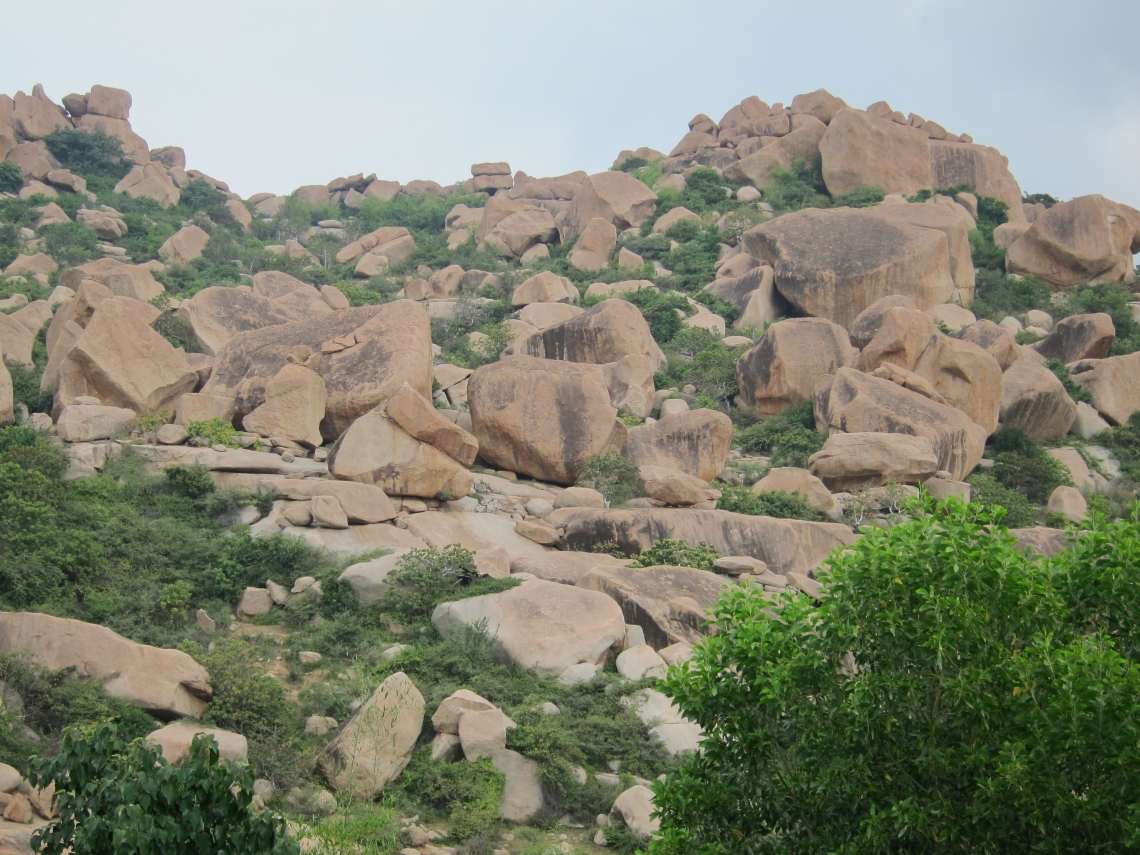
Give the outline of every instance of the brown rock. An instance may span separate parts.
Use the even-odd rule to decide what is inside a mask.
[[[638,355],[646,358],[655,371],[664,361],[664,354],[654,340],[647,323],[639,310],[628,301],[608,298],[585,312],[524,338],[516,339],[506,351],[508,355],[536,356],[551,360],[601,364],[617,362],[625,356]]]
[[[1009,207],[1008,217],[1011,222],[1023,222],[1025,218],[1021,206],[1021,190],[1008,168],[1008,160],[995,148],[966,143],[930,140],[931,171],[933,176],[932,187],[952,187],[965,185],[978,195],[993,197],[1005,202]]]
[[[762,478],[753,484],[751,490],[753,494],[775,491],[781,491],[802,496],[810,502],[814,510],[824,513],[832,511],[835,507],[835,501],[827,487],[808,470],[792,467],[774,467]]]
[[[618,410],[619,415],[629,414],[642,418],[648,417],[652,411],[654,396],[653,368],[648,359],[640,355],[628,355],[613,363],[603,364],[603,369],[610,395],[611,404]]]
[[[257,295],[248,290],[222,286],[212,286],[204,289],[181,303],[176,314],[189,322],[203,351],[216,356],[232,338],[239,333],[300,320],[299,313],[280,303]]]
[[[281,437],[315,449],[323,443],[320,429],[328,397],[323,379],[312,369],[302,364],[287,363],[266,384],[264,403],[244,417],[242,424],[246,430],[265,436]]]
[[[554,219],[548,211],[541,209],[526,209],[512,214],[497,223],[485,240],[488,245],[505,257],[520,257],[532,247],[540,243],[552,243],[557,235],[557,231]]]
[[[616,419],[617,411],[611,404],[603,369],[597,366],[514,355],[478,369],[468,380],[468,402],[481,456],[494,466],[559,484],[572,484],[589,455],[620,449],[626,437],[626,428]]]
[[[833,429],[847,433],[899,433],[928,438],[938,460],[938,469],[948,471],[954,480],[963,480],[981,459],[988,432],[959,410],[935,401],[881,378],[871,376],[850,368],[840,368],[829,388],[822,380],[815,392],[816,429]]]
[[[989,320],[979,320],[963,329],[957,334],[957,338],[979,346],[993,357],[1004,372],[1018,358],[1020,349],[1013,334]]]
[[[132,129],[129,120],[101,116],[89,113],[76,119],[76,126],[80,129],[92,132],[100,132],[119,139],[125,156],[129,160],[138,164],[147,164],[149,160],[149,150],[147,142]]]
[[[899,433],[836,433],[829,438],[822,449],[809,458],[809,467],[811,474],[822,480],[829,489],[837,491],[855,491],[892,483],[909,484],[920,484],[931,478],[939,467],[931,442],[923,436],[910,436]]]
[[[859,351],[868,346],[877,333],[891,309],[900,308],[918,310],[918,304],[913,298],[902,295],[889,295],[877,300],[860,313],[851,327],[850,341]]]
[[[774,270],[767,264],[750,269],[738,278],[719,278],[705,287],[705,291],[740,308],[741,313],[733,324],[733,329],[750,328],[762,329],[767,325],[792,314],[792,308],[775,287]],[[744,253],[737,257],[752,258]]]
[[[921,189],[933,187],[928,139],[925,133],[858,110],[841,109],[831,120],[819,144],[824,180],[832,197],[848,193],[859,187],[881,187],[888,193],[911,195]]]
[[[212,694],[208,673],[187,654],[174,650],[157,648],[132,642],[102,626],[36,613],[0,613],[0,650],[8,654],[26,650],[33,662],[47,669],[72,671],[76,676],[105,681],[102,688],[109,694],[141,708],[166,717],[200,716]]]
[[[588,222],[568,258],[568,263],[575,268],[597,273],[607,264],[616,244],[617,236],[617,229],[609,220],[595,217]]]
[[[128,119],[132,101],[130,93],[125,90],[107,87],[96,84],[91,89],[86,98],[86,112],[123,120]]]
[[[281,271],[262,271],[254,275],[252,289],[254,296],[272,300],[281,307],[292,314],[295,320],[304,320],[319,315],[329,314],[332,310],[317,288]]]
[[[1140,352],[1127,355],[1102,359],[1089,370],[1073,374],[1073,379],[1091,394],[1093,407],[1114,424],[1125,424],[1134,412],[1140,409],[1140,385],[1136,382],[1140,374]]]
[[[22,324],[8,315],[0,314],[0,350],[6,363],[10,365],[19,364],[31,368],[33,364],[32,355],[34,340],[34,335]]]
[[[406,381],[420,394],[430,396],[432,373],[430,321],[423,306],[409,300],[332,312],[307,320],[235,334],[220,352],[203,393],[236,398],[238,415],[243,417],[265,401],[265,385],[286,362],[289,350],[300,344],[318,352],[324,342],[352,333],[356,344],[333,353],[314,352],[308,363],[324,380],[329,395],[321,434],[327,439],[335,439],[359,417],[387,400]]]
[[[724,171],[724,177],[733,183],[747,185],[763,190],[772,179],[777,169],[790,171],[794,159],[801,157],[810,162],[818,153],[820,143],[827,129],[824,123],[809,115],[795,116],[792,132],[780,137],[771,143],[728,166]]]
[[[434,729],[437,733],[458,734],[459,720],[469,711],[475,712],[495,709],[494,705],[475,693],[465,689],[460,689],[442,701],[431,719]]]
[[[1068,433],[1076,417],[1076,405],[1066,392],[1060,381],[1048,368],[1026,359],[1019,359],[1003,375],[1004,389],[1001,401],[1000,419],[1003,426],[1021,428],[1035,441],[1058,439]]]
[[[1050,495],[1046,507],[1047,513],[1061,513],[1070,523],[1081,523],[1088,513],[1087,501],[1080,491],[1070,486],[1058,486]]]
[[[834,374],[838,368],[853,365],[859,353],[850,343],[843,327],[821,318],[801,318],[778,322],[770,326],[758,343],[737,361],[736,375],[742,403],[762,415],[773,415],[791,406],[811,400],[814,387],[819,378],[827,374]]]
[[[579,293],[573,284],[564,277],[560,277],[549,271],[544,271],[527,279],[513,291],[511,307],[521,307],[540,302],[567,303],[576,303],[579,299]]]
[[[121,264],[107,270],[93,274],[93,278],[100,282],[113,294],[145,302],[149,302],[165,292],[165,288],[155,280],[150,269],[139,265]]]
[[[728,416],[713,410],[697,409],[665,417],[650,425],[643,425],[629,429],[622,455],[636,466],[660,466],[676,470],[708,482],[719,476],[724,469],[732,439],[732,424]]]
[[[946,236],[949,255],[950,272],[957,291],[957,298],[963,305],[974,299],[975,277],[968,234],[973,226],[966,219],[945,206],[926,204],[909,204],[877,205],[866,209],[867,213],[890,221],[938,231]],[[892,123],[893,127],[903,127]]]
[[[278,496],[295,501],[306,501],[317,495],[328,495],[336,498],[345,512],[348,522],[354,524],[372,524],[394,519],[397,513],[392,502],[380,488],[369,484],[321,479],[290,479],[286,478],[272,482]]]
[[[385,404],[385,410],[389,419],[401,427],[412,437],[433,446],[456,460],[465,467],[471,467],[479,450],[478,442],[471,434],[442,416],[432,404],[405,382]]]
[[[162,749],[162,757],[172,764],[177,764],[189,757],[191,744],[194,738],[199,735],[212,737],[218,746],[220,758],[236,762],[248,760],[248,744],[245,736],[230,731],[179,722],[174,722],[147,735],[147,741]]]
[[[146,197],[156,200],[164,208],[178,204],[180,197],[180,189],[159,164],[146,163],[135,167],[114,186],[114,193],[122,193],[132,198]]]
[[[954,291],[945,236],[938,231],[892,222],[858,209],[807,210],[778,217],[745,233],[745,250],[774,268],[777,289],[796,309],[810,316],[826,318],[849,328],[860,313],[881,297],[900,294],[912,297],[923,310],[947,301]]]
[[[201,256],[202,252],[211,237],[204,230],[194,225],[184,227],[164,243],[159,250],[159,255],[164,261],[174,264],[184,264]]]
[[[573,235],[583,232],[592,219],[600,218],[620,229],[635,227],[655,211],[657,195],[639,180],[625,173],[611,171],[592,175],[585,179],[566,212],[563,220],[559,225],[561,240],[566,243]]]
[[[791,109],[792,115],[805,114],[810,115],[826,124],[830,122],[848,106],[842,99],[832,95],[826,89],[820,89],[810,93],[798,95],[793,98]]]
[[[175,424],[184,426],[194,421],[206,421],[217,418],[227,423],[232,422],[236,409],[236,403],[234,398],[195,393],[188,393],[181,396],[178,400],[175,418]]]
[[[1070,316],[1058,322],[1050,334],[1030,347],[1046,359],[1056,358],[1067,364],[1084,359],[1101,359],[1106,358],[1115,339],[1115,329],[1111,316],[1103,313]]]
[[[16,93],[14,100],[14,108],[11,114],[11,126],[19,134],[28,140],[39,140],[56,130],[69,129],[73,126],[65,116],[62,109],[51,101],[44,92],[42,85],[36,84],[33,88],[31,97],[21,92]]]

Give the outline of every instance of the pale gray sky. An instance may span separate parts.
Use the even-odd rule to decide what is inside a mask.
[[[5,3],[0,89],[10,94],[40,82],[54,101],[97,83],[129,89],[133,96],[132,125],[152,146],[181,145],[190,165],[227,182],[244,197],[259,191],[281,192],[360,171],[394,179],[462,180],[475,161],[502,160],[535,176],[606,169],[620,149],[648,145],[668,152],[698,111],[718,119],[730,106],[753,93],[771,104],[823,86],[858,108],[883,98],[905,112],[913,111],[1006,153],[1023,190],[1070,197],[1096,192],[1140,208],[1140,69],[1135,60],[1140,4],[1137,0],[1010,0],[871,0],[832,2],[624,0],[438,2],[235,0],[55,2]]]

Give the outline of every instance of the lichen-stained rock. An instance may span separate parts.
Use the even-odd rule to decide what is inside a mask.
[[[643,425],[631,428],[621,453],[636,466],[661,466],[676,470],[708,482],[720,475],[724,468],[732,440],[732,424],[730,418],[717,410],[696,409],[665,417],[650,425]]]
[[[656,566],[645,568],[594,568],[582,576],[575,585],[579,588],[598,591],[612,598],[621,608],[625,623],[640,626],[644,631],[646,643],[656,651],[677,642],[698,643],[706,631],[703,625],[708,619],[710,611],[724,590],[736,584],[731,578],[707,571],[688,567],[670,566]]]
[[[587,177],[575,194],[559,226],[561,240],[566,243],[571,237],[584,231],[592,219],[599,218],[611,223],[619,230],[638,226],[655,211],[657,195],[646,185],[635,177],[622,172],[608,171]]]
[[[611,647],[625,635],[625,622],[619,605],[605,594],[535,579],[503,592],[439,604],[432,615],[432,622],[443,637],[484,620],[487,634],[507,657],[523,667],[545,674],[557,675],[572,665],[582,662],[603,664]]]
[[[47,669],[72,671],[76,676],[105,681],[102,688],[110,695],[166,718],[202,715],[213,692],[207,671],[184,652],[134,643],[103,626],[36,613],[0,613],[0,652],[9,653],[27,652],[33,662]]]
[[[1102,359],[1089,370],[1073,374],[1073,379],[1091,394],[1093,407],[1114,424],[1124,424],[1140,407],[1140,383],[1136,382],[1140,375],[1140,352],[1127,355]]]
[[[889,193],[911,195],[934,186],[931,169],[928,135],[922,131],[858,110],[848,108],[839,110],[831,120],[819,144],[823,177],[829,193],[835,197],[864,186],[879,187]]]
[[[953,187],[965,185],[978,195],[995,198],[1007,203],[1009,222],[1025,222],[1021,204],[1022,196],[1020,188],[1008,168],[1008,159],[995,148],[975,144],[932,139],[929,144],[933,182],[932,187]]]
[[[762,415],[773,415],[791,406],[811,400],[814,387],[821,376],[834,373],[838,368],[852,366],[859,354],[851,344],[843,327],[821,318],[803,318],[781,321],[770,326],[757,344],[739,358],[736,369],[736,377],[742,403]]]
[[[286,362],[290,349],[303,344],[315,352],[307,362],[324,379],[329,396],[321,432],[325,439],[335,439],[359,417],[386,401],[406,381],[423,396],[431,395],[432,369],[431,330],[425,307],[407,300],[328,313],[308,320],[239,333],[222,348],[203,393],[237,399],[237,416],[243,417],[264,402],[266,384]],[[322,344],[351,334],[353,345],[321,353]]]
[[[264,403],[243,418],[243,426],[246,430],[265,436],[281,437],[312,448],[319,447],[322,443],[320,428],[324,415],[328,396],[324,381],[313,369],[305,365],[291,362],[282,367],[267,384]]]
[[[1067,364],[1084,359],[1101,359],[1106,358],[1115,339],[1115,328],[1111,316],[1105,313],[1072,315],[1058,322],[1050,334],[1030,347],[1046,359],[1056,358]]]
[[[1059,379],[1046,367],[1026,359],[1018,359],[1003,376],[1004,389],[1001,401],[1000,418],[1003,427],[1019,427],[1035,441],[1058,439],[1067,434],[1077,415],[1076,404],[1070,397]]]
[[[832,429],[848,433],[899,433],[925,437],[929,440],[938,459],[939,469],[950,472],[953,480],[963,480],[974,468],[982,456],[988,431],[974,422],[963,412],[946,404],[937,402],[887,380],[849,368],[841,368],[829,385],[817,386],[814,400],[817,429]]]
[[[618,450],[626,440],[626,428],[616,417],[618,412],[611,404],[604,371],[600,366],[514,355],[478,369],[468,380],[468,404],[481,456],[496,467],[554,483],[573,484],[582,466],[592,454]]]
[[[456,498],[466,497],[475,484],[470,472],[453,458],[433,446],[414,438],[386,415],[382,406],[358,418],[330,449],[328,460],[329,472],[339,479],[375,485],[389,495],[435,498],[443,494]]]
[[[938,461],[930,441],[924,437],[895,433],[837,433],[829,438],[822,449],[809,458],[810,472],[834,491],[856,491],[884,485],[889,483],[920,484],[931,478],[938,470]]]
[[[615,543],[626,553],[633,554],[650,547],[664,539],[682,540],[694,547],[704,540],[722,555],[747,556],[764,561],[774,573],[806,572],[817,566],[834,548],[851,544],[857,539],[848,526],[831,523],[820,523],[745,515],[716,510],[675,509],[614,509],[565,508],[555,510],[545,521],[565,531],[564,540],[567,549],[586,552],[598,544]]]
[[[629,355],[640,355],[648,359],[653,370],[657,371],[665,359],[664,354],[653,338],[648,325],[641,313],[631,302],[619,299],[607,299],[587,311],[513,342],[506,352],[511,355],[540,357],[550,360],[600,364],[614,363]]]
[[[1133,253],[1140,251],[1140,212],[1095,194],[1060,203],[1039,214],[1028,231],[1007,249],[1007,272],[1032,275],[1061,289],[1071,289],[1083,283],[1094,284],[1135,280]]]
[[[777,290],[799,311],[809,316],[826,318],[850,329],[860,313],[880,298],[891,295],[911,296],[922,310],[947,301],[954,291],[946,239],[941,232],[886,220],[862,210],[848,208],[827,210],[808,209],[782,216],[749,230],[743,237],[747,252],[774,267]]]
[[[189,322],[204,353],[216,356],[230,339],[239,333],[301,320],[295,312],[273,300],[257,296],[248,290],[222,286],[212,286],[204,289],[180,304],[176,314]]]
[[[80,396],[96,396],[104,405],[130,409],[140,413],[149,409],[174,411],[177,400],[184,393],[193,391],[198,382],[197,372],[191,367],[184,354],[152,329],[139,315],[142,310],[158,311],[130,298],[115,297],[102,301],[62,363],[54,410],[56,414]]]
[[[418,689],[402,671],[388,677],[356,711],[320,756],[318,764],[326,779],[338,790],[348,792],[358,799],[372,799],[406,767],[422,729],[425,703]]]
[[[464,467],[469,467],[473,464],[479,450],[476,438],[456,424],[443,417],[429,401],[406,383],[385,403],[385,410],[389,419],[394,422],[415,439],[433,446],[457,461]]]

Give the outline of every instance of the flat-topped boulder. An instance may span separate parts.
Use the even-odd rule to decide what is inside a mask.
[[[636,466],[657,466],[672,469],[707,482],[716,478],[723,470],[729,454],[733,433],[731,419],[719,411],[704,409],[697,409],[662,417],[654,423],[631,428],[621,453]]]

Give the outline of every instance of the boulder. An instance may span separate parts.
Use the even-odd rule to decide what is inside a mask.
[[[248,762],[248,747],[246,737],[240,734],[221,729],[188,724],[183,722],[174,722],[148,734],[147,741],[162,749],[162,756],[171,764],[180,763],[189,756],[191,744],[194,738],[199,735],[212,737],[217,744],[221,759],[237,762]]]
[[[386,414],[381,406],[359,418],[337,440],[329,451],[328,462],[329,472],[339,479],[375,485],[389,495],[414,496],[433,498],[446,494],[454,498],[466,497],[475,484],[470,472],[454,459],[431,445],[414,438]]]
[[[496,769],[506,777],[500,810],[505,819],[516,824],[526,824],[540,816],[546,804],[543,794],[543,783],[538,763],[510,749],[504,749],[493,753],[491,760]]]
[[[826,124],[832,122],[838,114],[847,108],[847,104],[840,98],[822,88],[810,93],[796,95],[793,99],[790,109],[792,116],[805,114],[813,117]]]
[[[628,564],[628,560],[615,558],[603,553],[589,553],[553,551],[515,556],[510,563],[512,573],[528,573],[542,580],[568,585],[575,585],[583,575],[596,567],[622,567]]]
[[[631,830],[643,837],[649,837],[656,834],[660,826],[660,819],[654,816],[654,793],[649,787],[639,784],[624,791],[615,801],[609,815],[611,820],[620,820]]]
[[[401,226],[386,226],[375,230],[344,246],[335,257],[338,264],[347,264],[358,261],[367,254],[386,258],[390,266],[396,266],[411,258],[416,252],[415,242],[407,229]]]
[[[615,362],[602,365],[610,395],[611,404],[618,410],[619,415],[629,414],[643,419],[651,415],[654,396],[653,367],[646,357],[639,355],[628,355]]]
[[[46,95],[41,84],[36,84],[33,88],[31,97],[21,92],[17,92],[14,98],[14,106],[10,117],[12,130],[29,140],[40,140],[56,130],[70,129],[72,125],[60,107],[52,102]]]
[[[76,127],[89,132],[100,132],[117,138],[120,142],[126,159],[135,163],[150,165],[149,148],[146,140],[133,130],[129,121],[125,119],[97,115],[89,113],[76,119]]]
[[[731,420],[721,412],[707,409],[697,409],[663,418],[652,424],[641,425],[630,429],[622,451],[623,456],[636,466],[661,466],[693,476],[705,482],[713,480],[723,471],[732,441],[733,432]]]
[[[435,407],[406,382],[385,404],[387,417],[415,439],[433,446],[466,467],[471,467],[479,450],[476,438],[456,424],[443,417]]]
[[[214,356],[238,333],[301,320],[297,312],[273,300],[258,296],[248,290],[222,286],[211,286],[200,291],[192,297],[182,301],[175,313],[189,323],[204,353]]]
[[[146,163],[132,168],[128,174],[116,184],[113,192],[124,194],[132,198],[150,198],[156,200],[164,208],[178,204],[181,194],[178,187],[160,165],[152,163]]]
[[[652,229],[652,234],[663,234],[678,222],[685,221],[701,222],[701,218],[696,214],[683,207],[677,207],[671,209],[660,217],[655,222]]]
[[[1003,375],[1004,390],[1001,401],[1000,420],[1003,426],[1020,428],[1035,441],[1059,439],[1067,434],[1076,417],[1076,404],[1068,395],[1061,382],[1048,368],[1026,359],[1019,359]]]
[[[613,600],[601,593],[533,579],[507,591],[439,604],[433,613],[432,622],[443,637],[481,621],[486,621],[486,631],[496,647],[513,662],[542,674],[556,675],[578,662],[603,663],[610,648],[625,635],[625,623],[621,609]]]
[[[165,292],[165,288],[155,280],[150,269],[140,265],[121,264],[101,272],[94,273],[93,278],[100,282],[113,294],[142,301],[149,302]]]
[[[165,718],[197,717],[203,713],[213,692],[207,672],[188,655],[176,650],[158,648],[132,642],[102,626],[36,613],[0,613],[0,651],[7,653],[26,651],[34,663],[50,670],[67,670],[78,676],[103,681],[103,688],[108,694]]]
[[[505,257],[520,257],[537,244],[552,243],[558,234],[554,219],[548,211],[541,209],[528,209],[511,214],[498,222],[485,239],[486,244]]]
[[[197,393],[187,393],[180,397],[175,412],[175,424],[184,426],[194,421],[206,421],[217,418],[227,423],[231,423],[236,411],[236,403],[233,397],[222,397]]]
[[[37,300],[29,303],[11,314],[11,318],[24,326],[33,336],[37,336],[45,324],[52,320],[52,311],[51,304],[46,300]]]
[[[882,218],[890,222],[901,223],[940,232],[946,237],[950,271],[956,290],[955,299],[965,305],[973,299],[975,290],[975,276],[969,239],[969,233],[974,226],[973,222],[947,206],[939,204],[903,204],[879,205],[864,209],[868,214]]]
[[[459,720],[468,712],[476,712],[496,709],[493,704],[470,690],[459,689],[441,702],[431,719],[434,730],[439,733],[454,734],[459,734]]]
[[[1021,205],[1022,194],[1018,185],[1008,168],[1008,160],[995,148],[961,142],[943,141],[931,139],[929,144],[931,161],[932,187],[953,187],[965,185],[978,195],[992,197],[1007,203],[1009,222],[1025,222],[1025,217]]]
[[[311,518],[311,525],[318,528],[335,529],[348,529],[347,517],[339,502],[334,496],[316,495],[310,500],[309,507]]]
[[[600,592],[610,597],[620,606],[625,623],[642,627],[647,645],[655,651],[681,641],[696,645],[707,631],[704,624],[724,589],[735,584],[730,578],[711,572],[688,567],[658,566],[646,568],[594,568],[582,576],[576,584],[577,588]]]
[[[289,350],[302,344],[315,352],[307,362],[324,380],[328,396],[321,432],[325,439],[336,439],[359,417],[386,401],[406,381],[420,394],[430,396],[432,377],[431,325],[423,305],[410,301],[397,301],[392,303],[331,312],[306,320],[236,334],[220,351],[203,393],[236,399],[238,416],[243,417],[264,403],[266,384],[287,361]],[[352,336],[353,345],[322,351],[322,345],[342,336]]]
[[[808,501],[814,510],[823,513],[830,513],[835,509],[836,503],[827,486],[818,478],[806,469],[791,467],[774,467],[762,478],[754,483],[751,488],[752,494],[759,494],[764,492],[781,491],[802,496]]]
[[[668,667],[664,659],[650,646],[646,644],[639,644],[625,650],[617,656],[616,667],[619,674],[626,679],[635,681],[647,678],[663,679],[666,675]]]
[[[322,445],[321,426],[328,397],[324,381],[316,371],[304,364],[290,362],[283,366],[266,384],[264,402],[243,418],[242,424],[245,430],[265,436],[281,437],[313,449]]]
[[[57,412],[80,396],[94,396],[106,405],[128,409],[141,413],[149,409],[164,409],[172,412],[179,396],[196,388],[199,376],[190,366],[184,353],[174,347],[142,320],[142,309],[158,311],[134,300],[117,297],[102,301],[61,364],[56,402]]]
[[[482,457],[494,466],[554,483],[572,484],[589,455],[620,449],[627,434],[611,402],[602,367],[522,356],[512,356],[478,369],[468,380],[468,401],[475,435]]]
[[[831,382],[817,385],[814,403],[817,429],[851,433],[895,433],[923,437],[929,440],[938,461],[938,469],[950,472],[953,480],[963,480],[981,459],[988,432],[959,410],[924,396],[885,379],[869,375],[850,368],[840,368]]]
[[[933,477],[939,468],[932,444],[926,437],[894,433],[837,433],[830,437],[820,451],[809,458],[809,471],[834,491],[858,491],[891,483],[908,484],[921,484]]]
[[[1016,343],[1015,335],[991,321],[982,319],[964,328],[955,337],[976,345],[991,355],[998,363],[1003,372],[1019,358],[1020,348]]]
[[[821,523],[753,516],[714,510],[677,509],[639,509],[633,510],[568,508],[555,510],[545,521],[565,531],[564,548],[585,552],[599,544],[611,542],[628,554],[635,554],[665,539],[683,540],[694,547],[705,541],[723,555],[747,556],[764,561],[774,573],[806,572],[817,566],[833,548],[852,544],[855,538],[848,526],[830,523]]]
[[[513,291],[511,307],[521,307],[536,303],[576,303],[579,299],[579,293],[572,283],[564,277],[560,277],[549,271],[543,271],[527,279]]]
[[[646,496],[668,506],[681,507],[689,507],[707,502],[714,502],[721,497],[720,491],[709,489],[708,483],[696,477],[662,467],[650,466],[642,468],[643,480],[643,489]]]
[[[332,310],[317,288],[281,271],[261,271],[253,276],[252,295],[271,300],[293,314],[293,320],[304,320],[317,315],[329,314]]]
[[[11,365],[19,364],[29,369],[33,368],[33,358],[34,334],[18,321],[8,315],[0,313],[0,351],[6,364]]]
[[[65,442],[86,442],[117,437],[126,435],[134,425],[137,413],[133,410],[113,407],[72,404],[63,408],[56,422],[56,434]]]
[[[769,265],[764,265],[750,269],[737,278],[719,278],[705,287],[705,291],[738,307],[741,311],[733,325],[733,329],[750,328],[761,329],[781,318],[785,318],[792,314],[792,308],[776,288],[774,271]]]
[[[567,242],[572,236],[582,233],[593,219],[598,218],[612,224],[619,230],[640,226],[641,222],[653,214],[656,207],[657,195],[638,179],[624,172],[608,171],[587,177],[574,196],[559,225],[561,242]]]
[[[762,191],[773,178],[777,170],[791,170],[795,159],[801,157],[810,162],[818,155],[820,143],[827,129],[826,124],[807,114],[794,117],[792,124],[792,131],[729,165],[724,170],[724,178],[732,183],[751,186]]]
[[[859,187],[879,187],[890,193],[913,195],[919,190],[933,187],[928,137],[926,133],[862,111],[847,108],[839,110],[831,120],[819,144],[823,177],[829,193],[833,196],[849,193]]]
[[[350,585],[360,605],[367,606],[380,601],[388,588],[387,578],[390,573],[399,566],[400,560],[411,551],[407,548],[396,548],[390,550],[388,554],[368,561],[352,564],[342,572],[338,579]]]
[[[508,349],[508,354],[580,363],[606,364],[616,362],[629,355],[639,355],[646,358],[655,372],[664,361],[664,354],[653,338],[648,325],[641,313],[631,302],[618,299],[607,299],[580,314],[524,338],[516,339]]]
[[[1081,523],[1088,513],[1087,501],[1079,490],[1070,486],[1057,486],[1050,495],[1046,507],[1047,513],[1058,513],[1064,516],[1070,523]]]
[[[1095,194],[1056,204],[1039,215],[1027,232],[1007,249],[1007,270],[1012,273],[1030,274],[1061,289],[1070,289],[1087,282],[1093,284],[1134,280],[1133,249],[1140,250],[1140,240],[1137,233],[1140,222],[1140,212]]]
[[[1113,424],[1124,424],[1140,407],[1140,385],[1135,381],[1140,375],[1140,353],[1102,359],[1088,370],[1073,374],[1073,380],[1089,392],[1092,398],[1092,406]]]
[[[529,304],[519,311],[520,320],[532,326],[537,330],[544,330],[584,313],[585,309],[565,303],[555,303],[540,302]]]
[[[485,756],[489,756],[506,747],[506,732],[509,720],[499,709],[493,707],[489,709],[477,710],[469,710],[459,717],[457,724],[457,732],[465,759],[469,762],[473,762]]]
[[[159,256],[168,263],[175,264],[184,264],[201,256],[202,252],[210,239],[209,234],[199,227],[194,225],[185,226],[178,232],[167,240],[159,249]]]
[[[423,697],[410,679],[401,671],[388,677],[356,711],[321,755],[318,764],[325,777],[336,789],[349,792],[358,799],[372,799],[406,767],[421,731],[425,705]]]
[[[738,360],[736,370],[737,384],[740,390],[739,401],[761,415],[773,415],[791,406],[811,400],[815,383],[823,376],[854,364],[859,352],[850,344],[846,329],[823,318],[798,318],[779,322],[770,326],[760,340]]]
[[[750,229],[743,237],[747,252],[774,267],[777,290],[800,312],[809,316],[826,318],[850,329],[861,312],[882,297],[893,295],[911,296],[922,310],[947,301],[954,291],[945,236],[939,231],[889,221],[860,209],[843,208],[827,210],[809,209],[785,215]]]
[[[1115,328],[1111,316],[1105,313],[1096,313],[1070,316],[1058,322],[1050,334],[1030,347],[1046,359],[1057,358],[1066,365],[1084,359],[1101,359],[1106,358],[1115,339]]]
[[[617,230],[610,220],[595,217],[588,222],[579,236],[574,248],[568,257],[568,263],[577,269],[597,273],[607,264],[616,244]]]

